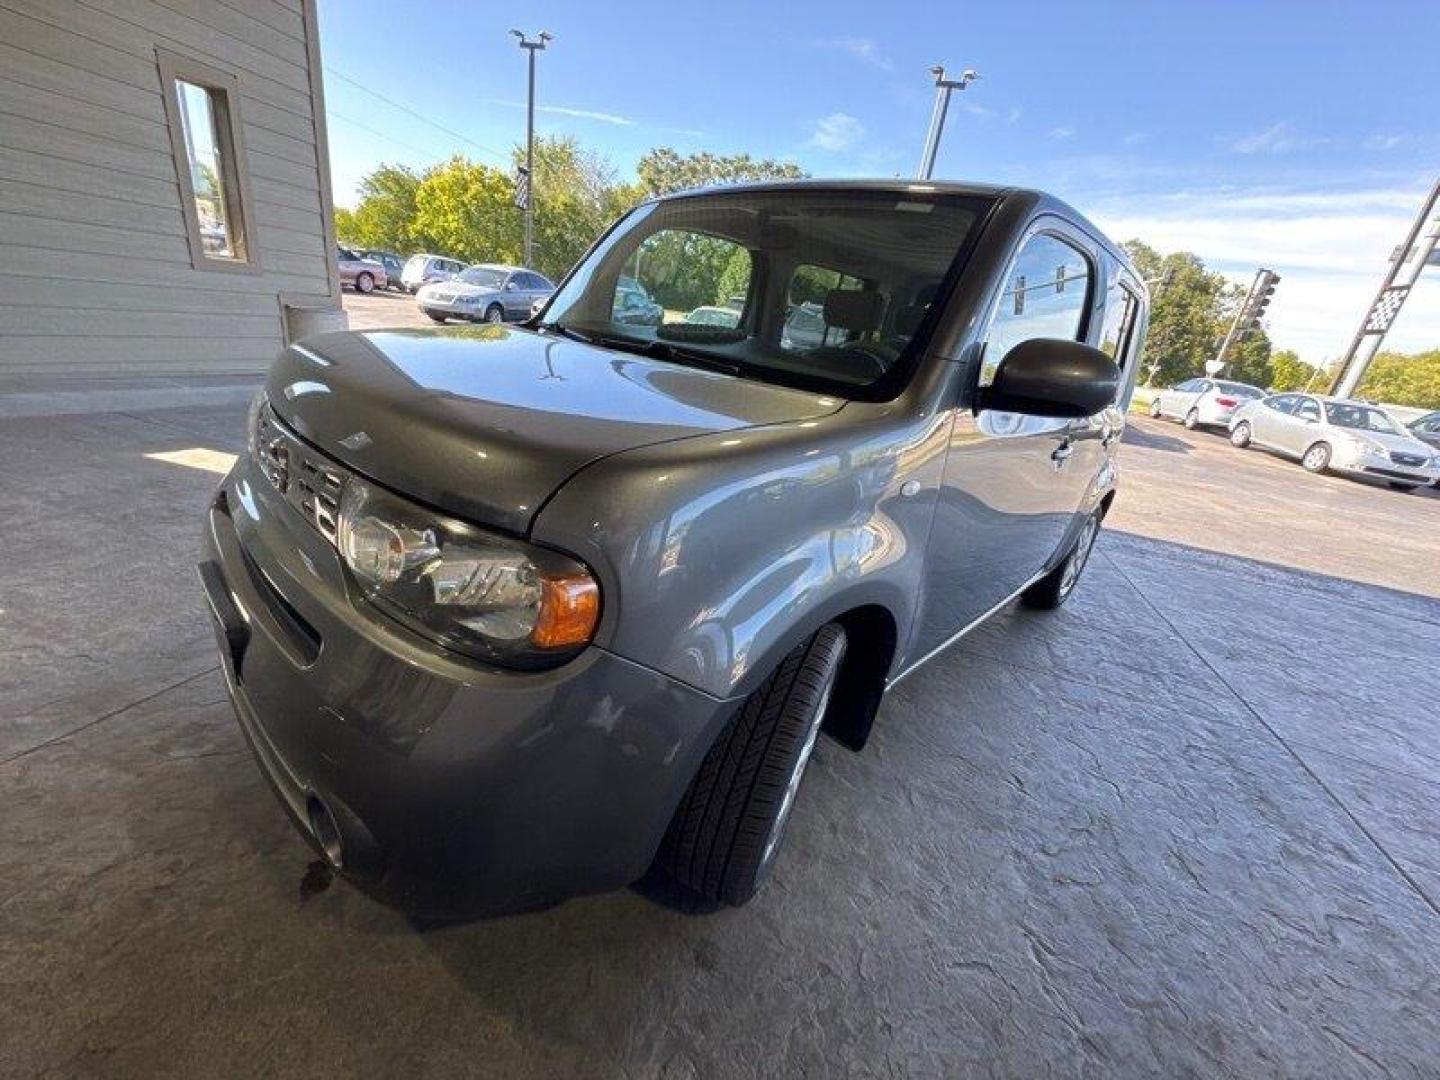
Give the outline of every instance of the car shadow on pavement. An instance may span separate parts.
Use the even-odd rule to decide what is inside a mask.
[[[1193,451],[1191,445],[1182,439],[1140,429],[1136,424],[1127,424],[1122,436],[1122,443],[1148,449],[1189,454]]]

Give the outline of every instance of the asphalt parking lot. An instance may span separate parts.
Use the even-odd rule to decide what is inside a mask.
[[[469,925],[418,926],[318,873],[251,761],[225,699],[192,563],[214,468],[241,448],[246,383],[207,383],[0,396],[0,1076],[873,1076],[1436,1076],[1440,1050],[1435,1005],[1440,987],[1440,499],[1320,477],[1205,434],[1140,419],[1126,435],[1124,489],[1078,595],[1058,616],[1008,610],[892,694],[863,755],[823,744],[794,815],[786,851],[768,888],[746,909],[698,913],[639,889],[573,901],[548,911]]]

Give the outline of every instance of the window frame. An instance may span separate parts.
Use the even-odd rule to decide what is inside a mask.
[[[157,47],[156,56],[166,119],[193,269],[206,271],[255,274],[261,272],[253,200],[251,195],[241,113],[239,76],[188,56]],[[222,171],[227,163],[232,176],[220,176],[228,217],[232,225],[231,243],[238,249],[235,257],[214,256],[205,251],[200,228],[177,81],[184,81],[209,92]]]

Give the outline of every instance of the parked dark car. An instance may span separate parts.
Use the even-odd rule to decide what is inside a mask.
[[[389,251],[374,249],[353,249],[359,258],[380,263],[386,271],[387,287],[395,291],[406,291],[401,279],[405,261],[398,254]]]
[[[1412,434],[1432,447],[1440,450],[1440,411],[1435,411],[1422,416],[1410,422],[1407,427]]]
[[[249,444],[208,509],[201,572],[237,717],[265,774],[304,836],[337,871],[374,894],[414,912],[444,916],[506,911],[629,883],[653,871],[708,899],[743,904],[770,870],[819,732],[861,751],[885,691],[1014,599],[1052,609],[1071,597],[1117,487],[1115,456],[1146,324],[1147,292],[1124,254],[1070,207],[1037,191],[899,182],[763,184],[661,198],[633,209],[568,276],[540,318],[528,324],[314,336],[280,354],[249,417]],[[820,299],[820,315],[840,344],[785,345],[784,331],[794,278],[838,281]],[[614,298],[638,262],[637,284],[664,273],[676,310],[652,327],[618,321]],[[736,326],[688,324],[678,311],[718,305],[745,295]]]
[[[639,326],[658,326],[664,320],[664,308],[655,302],[645,287],[632,277],[620,275],[613,298],[611,320],[616,323]]]

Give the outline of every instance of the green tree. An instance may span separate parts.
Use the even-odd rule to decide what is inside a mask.
[[[1440,348],[1409,355],[1391,352],[1381,352],[1372,360],[1357,396],[1386,403],[1428,409],[1440,409]]]
[[[633,203],[619,188],[613,167],[603,158],[583,148],[571,137],[538,137],[535,146],[535,269],[557,280],[566,273],[611,222]],[[524,162],[523,148],[515,149],[516,166]],[[517,218],[523,212],[515,209]]]
[[[421,176],[406,166],[382,164],[361,181],[359,187],[360,198],[353,210],[337,208],[335,215],[336,232],[339,240],[349,246],[391,250],[404,254],[424,246],[415,231],[416,199],[422,180]]]
[[[683,156],[668,147],[657,147],[643,155],[637,165],[639,187],[647,198],[689,188],[776,179],[800,179],[809,175],[793,163],[751,158],[748,154],[716,155],[705,152]]]
[[[1215,356],[1245,289],[1230,284],[1224,275],[1207,270],[1202,260],[1191,252],[1163,255],[1140,240],[1129,240],[1123,245],[1154,294],[1142,372],[1148,385],[1169,385],[1203,373],[1205,363]],[[1270,343],[1263,331],[1245,335],[1231,351],[1226,375],[1265,386],[1270,379]]]
[[[518,262],[521,256],[522,232],[519,214],[513,203],[514,188],[511,176],[505,171],[458,156],[429,169],[421,180],[415,194],[415,211],[410,230],[423,246],[468,262]]]
[[[1271,359],[1272,375],[1267,387],[1277,392],[1295,391],[1328,387],[1328,379],[1315,367],[1301,360],[1295,350],[1281,350],[1272,354]]]

